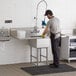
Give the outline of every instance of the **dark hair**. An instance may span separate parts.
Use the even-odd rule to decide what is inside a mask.
[[[49,15],[48,14],[52,16],[53,14],[54,13],[50,10],[46,10],[45,12],[45,16]]]

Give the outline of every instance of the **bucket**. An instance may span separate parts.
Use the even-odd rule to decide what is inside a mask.
[[[26,31],[22,30],[17,30],[17,37],[21,39],[26,37]]]

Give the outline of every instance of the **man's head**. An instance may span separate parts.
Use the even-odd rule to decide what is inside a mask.
[[[53,12],[50,10],[46,10],[45,12],[45,16],[49,17],[47,18],[49,19],[53,16]]]

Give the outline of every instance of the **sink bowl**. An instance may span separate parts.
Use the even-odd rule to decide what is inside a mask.
[[[7,29],[0,29],[0,41],[4,41],[2,40],[6,41],[10,40],[10,31]]]

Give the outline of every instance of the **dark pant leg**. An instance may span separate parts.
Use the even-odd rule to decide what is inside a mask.
[[[54,37],[51,37],[51,43],[53,56],[53,62],[55,65],[59,65],[59,60],[60,52],[59,45],[60,41],[60,37],[55,39]]]

